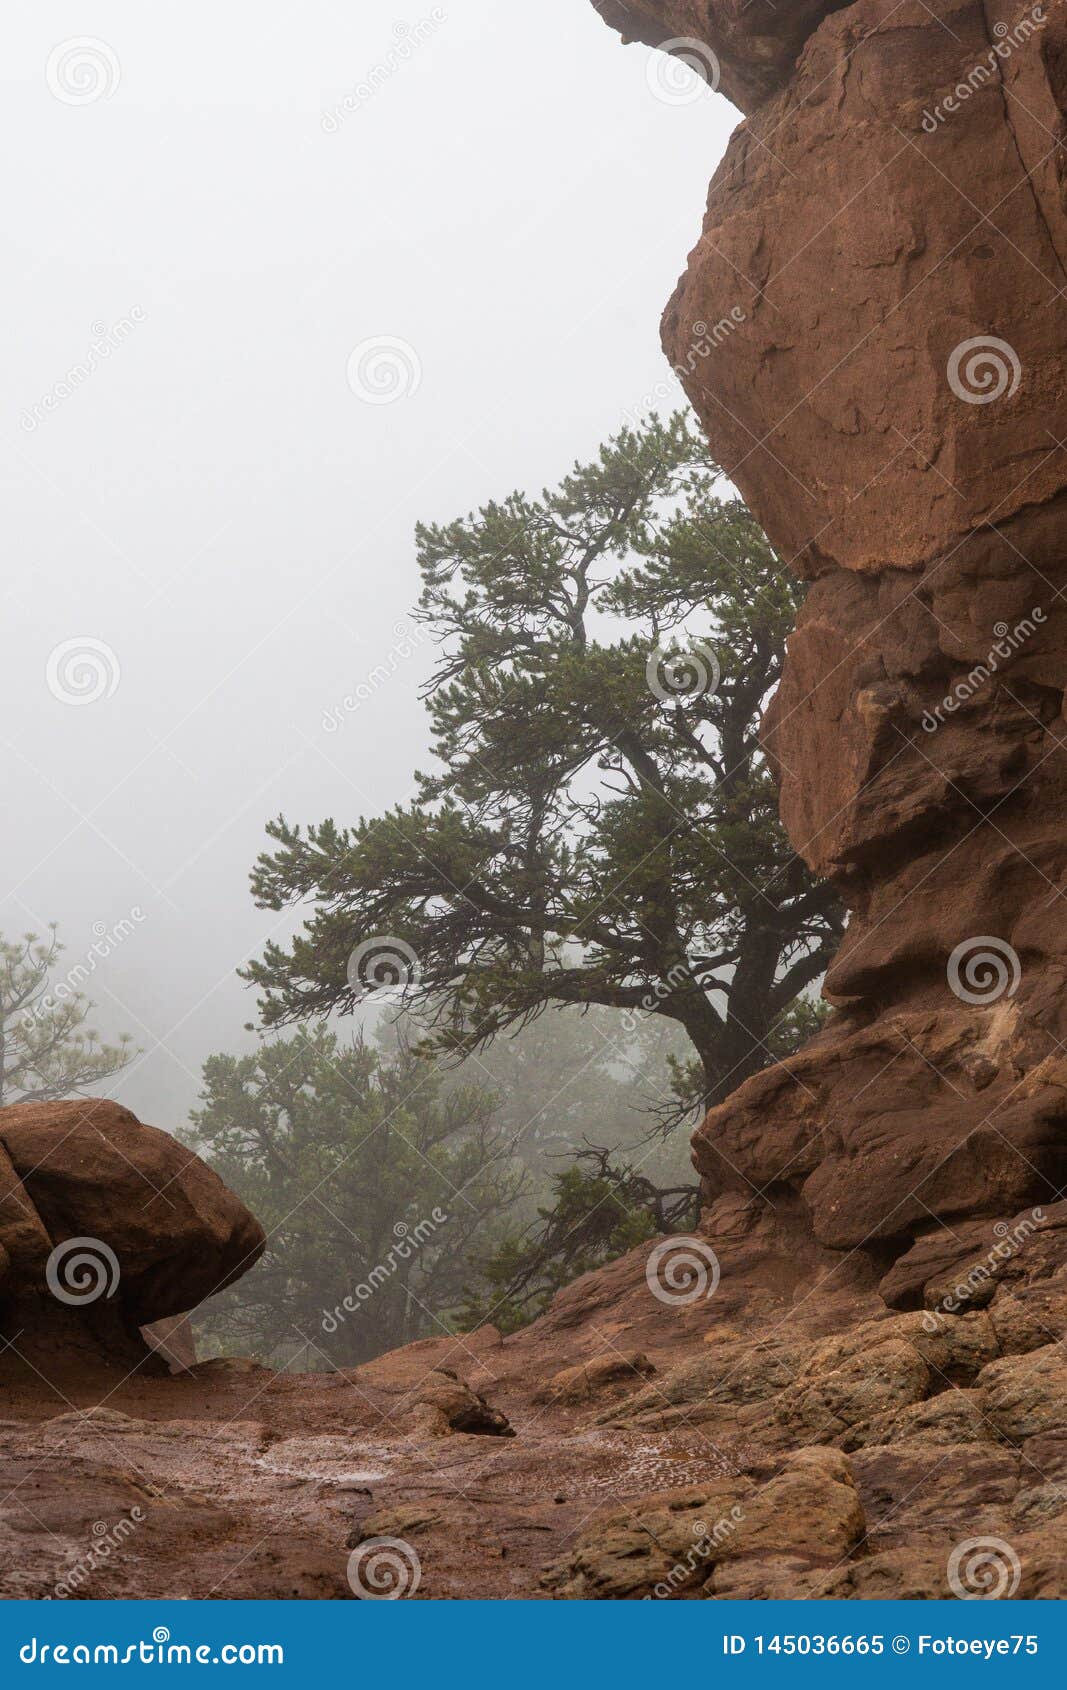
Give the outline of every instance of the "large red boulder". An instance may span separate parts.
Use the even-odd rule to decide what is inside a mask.
[[[128,1110],[107,1100],[82,1099],[20,1105],[0,1109],[0,1302],[40,1296],[74,1308],[104,1300],[117,1304],[130,1324],[139,1325],[188,1311],[247,1271],[262,1253],[266,1237],[254,1216],[198,1156],[167,1133],[142,1123]]]

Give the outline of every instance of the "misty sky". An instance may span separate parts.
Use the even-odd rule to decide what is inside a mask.
[[[8,191],[2,234],[8,322],[2,467],[9,545],[2,587],[4,840],[0,929],[10,937],[57,920],[72,968],[120,922],[132,927],[90,981],[102,1033],[130,1032],[144,1053],[109,1089],[148,1121],[179,1129],[196,1097],[204,1057],[241,1046],[256,1004],[234,972],[283,923],[253,906],[246,882],[269,815],[348,821],[407,799],[428,739],[418,692],[429,654],[403,655],[417,584],[412,533],[416,519],[446,520],[519,485],[537,490],[594,449],[667,374],[657,320],[698,233],[707,184],[737,115],[719,95],[657,81],[655,54],[622,45],[585,0],[460,0],[399,6],[372,0],[307,0],[299,8],[246,0],[158,7],[136,0],[6,0],[2,76]],[[381,664],[395,671],[330,733],[323,724]],[[354,348],[385,339],[385,358],[352,359]],[[375,383],[405,389],[387,404]]]

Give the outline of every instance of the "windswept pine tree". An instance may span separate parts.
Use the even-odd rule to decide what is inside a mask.
[[[466,517],[416,530],[423,589],[418,614],[440,651],[428,694],[434,765],[418,778],[415,801],[347,826],[330,819],[304,829],[281,818],[269,825],[275,848],[260,857],[252,880],[258,902],[271,910],[309,902],[312,915],[289,949],[272,943],[246,975],[260,988],[268,1027],[351,1008],[381,979],[403,983],[437,1050],[462,1055],[555,1005],[594,1005],[672,1020],[685,1029],[693,1055],[675,1068],[676,1109],[710,1105],[792,1045],[812,1010],[803,995],[824,970],[842,929],[841,909],[830,886],[814,881],[778,823],[774,778],[758,742],[761,712],[778,679],[800,592],[745,506],[732,496],[685,414],[621,432],[539,499],[517,492]]]

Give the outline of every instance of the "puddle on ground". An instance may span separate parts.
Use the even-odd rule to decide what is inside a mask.
[[[259,1470],[281,1477],[288,1477],[348,1486],[377,1484],[388,1476],[386,1469],[380,1465],[364,1466],[353,1465],[353,1457],[370,1453],[365,1447],[339,1436],[289,1438],[273,1444],[267,1453],[256,1458],[254,1464]]]

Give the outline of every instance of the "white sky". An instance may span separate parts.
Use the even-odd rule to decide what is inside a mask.
[[[0,866],[0,929],[10,936],[58,920],[70,967],[136,906],[143,916],[91,980],[101,1032],[130,1031],[145,1053],[111,1089],[148,1121],[178,1129],[195,1098],[205,1055],[242,1046],[255,999],[234,974],[277,922],[252,904],[246,881],[269,815],[350,820],[405,800],[428,741],[417,690],[429,664],[419,651],[330,735],[322,718],[388,657],[417,593],[412,533],[416,519],[446,520],[519,485],[536,490],[586,456],[667,373],[657,320],[699,231],[706,187],[737,114],[707,89],[678,104],[654,94],[656,54],[622,45],[585,0],[457,0],[397,7],[372,0],[146,5],[143,0],[6,0],[1,71],[9,180],[1,237],[8,323],[1,471],[10,545],[2,584],[4,845]],[[345,376],[352,348],[382,335],[408,343],[419,362],[418,390],[387,405],[361,400]],[[49,656],[59,644],[104,642],[108,697],[68,704],[49,690]],[[433,11],[421,44],[352,112],[342,104]],[[56,47],[83,37],[104,97],[77,103],[84,86]],[[113,350],[48,410],[44,400],[122,319]]]

